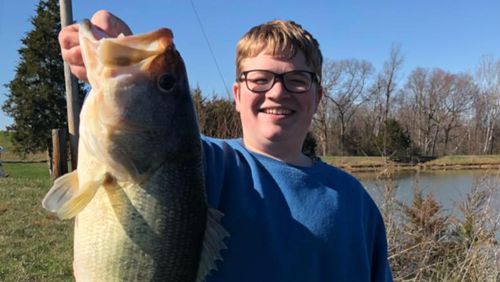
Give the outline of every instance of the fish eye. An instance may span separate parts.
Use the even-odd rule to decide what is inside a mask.
[[[176,84],[176,79],[174,75],[170,73],[165,73],[160,76],[158,80],[158,86],[160,89],[161,90],[165,92],[169,92],[172,91]]]

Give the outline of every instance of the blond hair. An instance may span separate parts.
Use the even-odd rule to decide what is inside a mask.
[[[243,60],[247,58],[256,56],[264,50],[270,55],[276,57],[286,59],[291,59],[296,55],[298,51],[302,51],[305,57],[307,65],[313,69],[311,70],[321,78],[322,64],[323,58],[317,40],[307,31],[300,25],[293,21],[281,20],[274,20],[251,28],[240,40],[237,45],[236,56],[236,74],[238,78],[241,71],[241,65]]]

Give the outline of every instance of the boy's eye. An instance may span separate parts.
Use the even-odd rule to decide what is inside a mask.
[[[288,84],[300,86],[309,84],[309,80],[310,80],[307,76],[299,74],[295,74],[291,76],[289,76],[286,78]]]
[[[259,78],[255,78],[249,79],[251,83],[260,84],[265,84],[269,83],[270,79],[265,77],[257,77]]]
[[[307,84],[307,80],[303,79],[291,79],[293,80],[288,80],[287,82],[292,84],[295,85],[303,85]]]
[[[253,72],[249,72],[247,76],[247,79],[250,83],[260,85],[264,85],[269,83],[272,82],[273,78],[273,74],[271,73],[266,72],[262,71],[251,71]]]

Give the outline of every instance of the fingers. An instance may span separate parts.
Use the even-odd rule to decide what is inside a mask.
[[[68,63],[73,74],[78,78],[87,82],[87,78],[85,68],[82,57],[81,52],[78,35],[79,27],[78,23],[64,27],[60,32],[58,38],[61,49],[61,53],[64,61]]]
[[[61,49],[61,53],[64,61],[68,63],[73,74],[78,78],[85,81],[88,81],[86,71],[81,52],[78,31],[79,33],[79,24],[73,24],[63,28],[59,34],[58,38]],[[94,26],[92,31],[97,39],[105,37],[115,37],[120,34],[131,35],[132,32],[126,23],[108,11],[104,10],[100,10],[94,14],[91,20]]]
[[[81,65],[70,65],[70,69],[73,74],[79,79],[83,81],[88,82],[88,79],[86,69],[84,65],[83,64]]]
[[[69,49],[75,46],[79,45],[78,38],[79,24],[73,24],[67,26],[63,28],[59,34],[59,35],[58,39],[62,49]]]
[[[63,28],[59,34],[59,41],[61,49],[62,56],[65,61],[72,65],[83,65],[83,60],[82,60],[78,34],[79,27],[77,23]]]
[[[116,37],[122,33],[125,35],[131,35],[132,32],[126,23],[122,21],[122,20],[106,10],[100,10],[94,14],[91,20],[92,23],[109,37]],[[102,34],[94,34],[99,38],[97,39],[104,37]]]

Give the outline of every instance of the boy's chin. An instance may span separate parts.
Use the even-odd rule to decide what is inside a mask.
[[[296,132],[291,130],[282,129],[280,130],[272,131],[265,135],[266,137],[266,141],[275,145],[281,145],[285,146],[289,144],[294,144],[298,142],[297,138],[300,138]]]

